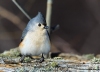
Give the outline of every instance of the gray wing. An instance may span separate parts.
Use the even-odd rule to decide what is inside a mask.
[[[21,40],[22,42],[23,40],[26,35],[28,31],[28,30],[29,29],[25,28],[22,33]]]
[[[49,32],[48,31],[47,29],[47,33],[50,41],[51,41]]]

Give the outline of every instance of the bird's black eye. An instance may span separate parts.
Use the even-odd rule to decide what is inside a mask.
[[[38,25],[39,26],[41,26],[40,22]]]

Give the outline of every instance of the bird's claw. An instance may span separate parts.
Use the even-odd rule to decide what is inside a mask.
[[[40,58],[39,62],[42,63],[44,61],[44,57]]]

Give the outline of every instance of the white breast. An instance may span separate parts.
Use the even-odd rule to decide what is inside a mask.
[[[34,32],[28,32],[24,39],[22,43],[23,43],[23,46],[19,46],[21,53],[25,55],[37,55],[42,54],[40,53],[47,54],[50,50],[50,41],[48,36],[46,30],[42,31],[40,30],[38,30]]]

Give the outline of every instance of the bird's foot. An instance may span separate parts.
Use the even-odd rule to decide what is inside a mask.
[[[42,57],[41,57],[39,62],[42,63],[44,61],[44,57],[42,53]]]
[[[43,56],[41,59],[40,57],[39,63],[42,63],[44,60]]]
[[[22,63],[24,61],[25,55],[22,55],[22,56],[19,61]]]

